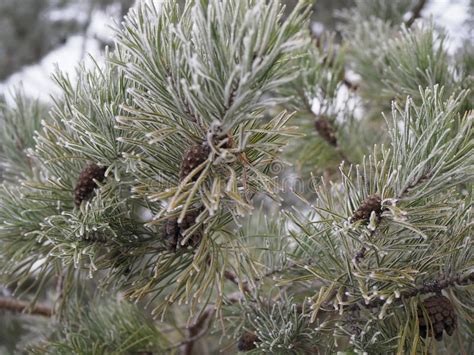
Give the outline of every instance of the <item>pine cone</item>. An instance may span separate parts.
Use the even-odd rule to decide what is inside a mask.
[[[254,333],[248,332],[244,332],[241,336],[238,342],[238,350],[244,352],[252,350],[256,348],[256,346],[255,342],[258,342],[258,338]]]
[[[418,307],[419,331],[421,337],[426,338],[427,335],[432,337],[434,332],[435,339],[439,341],[442,339],[444,329],[448,335],[451,336],[456,328],[457,324],[457,316],[453,307],[449,299],[441,295],[436,295],[428,298],[423,301],[423,306],[429,319],[425,319],[422,307]]]
[[[316,130],[323,139],[324,139],[330,144],[334,146],[337,146],[337,140],[335,131],[333,126],[329,120],[325,117],[324,116],[320,116],[315,122],[315,126]]]
[[[180,237],[180,233],[179,228],[177,221],[177,218],[171,218],[167,220],[166,220],[162,228],[161,235],[162,233],[163,238],[168,249],[168,250],[172,251],[176,250],[178,245],[178,241]]]
[[[208,157],[210,152],[210,148],[206,142],[202,144],[193,146],[185,152],[183,160],[181,164],[180,176],[180,180],[183,180],[187,176],[197,167],[203,163]],[[192,181],[196,181],[199,175],[198,173],[192,177]]]
[[[106,167],[102,167],[95,164],[90,164],[85,167],[81,172],[77,183],[74,191],[75,205],[79,207],[84,200],[89,199],[92,195],[97,185],[94,180],[101,182],[104,180],[105,176]]]
[[[190,211],[184,216],[183,221],[179,224],[177,218],[171,218],[167,220],[164,224],[162,228],[162,234],[169,251],[175,251],[181,247],[185,248],[192,247],[197,247],[201,240],[202,236],[199,231],[194,232],[194,234],[189,237],[186,244],[182,246],[181,243],[184,237],[184,233],[187,229],[192,227],[195,223],[197,218],[202,210],[200,209],[198,210]]]
[[[376,212],[377,217],[380,217],[382,210],[381,199],[379,195],[376,194],[369,196],[365,199],[361,205],[354,213],[350,220],[352,224],[353,223],[360,220],[369,221],[372,211]]]

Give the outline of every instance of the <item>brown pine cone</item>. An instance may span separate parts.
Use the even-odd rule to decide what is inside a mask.
[[[187,229],[192,227],[195,223],[197,218],[202,210],[200,209],[198,210],[190,211],[184,216],[183,220],[179,225],[178,218],[171,218],[165,221],[164,225],[162,227],[162,235],[164,239],[167,246],[168,250],[175,251],[180,248],[197,247],[201,241],[202,235],[200,231],[195,231],[194,234],[189,237],[185,245],[181,245],[181,241],[182,241],[184,237],[184,233]]]
[[[428,298],[423,301],[423,307],[418,307],[419,331],[421,337],[426,338],[426,336],[433,337],[433,333],[436,340],[441,341],[442,339],[444,329],[448,335],[451,336],[456,328],[457,324],[457,316],[453,307],[449,299],[441,295],[436,295]],[[428,319],[425,319],[423,309],[424,307]]]
[[[256,346],[255,342],[258,342],[258,338],[254,333],[248,332],[246,332],[241,335],[237,346],[239,351],[244,352],[252,350],[256,348]]]
[[[194,169],[200,165],[205,162],[208,157],[210,152],[210,148],[207,143],[201,143],[203,144],[193,146],[185,152],[184,157],[181,164],[180,176],[180,180],[182,180],[191,173]],[[192,177],[192,181],[196,181],[199,175],[198,173]]]
[[[83,201],[88,199],[93,195],[94,189],[98,186],[94,180],[101,182],[104,180],[107,167],[102,167],[95,164],[90,164],[85,167],[80,173],[78,181],[74,190],[75,205],[79,207]]]
[[[379,195],[375,194],[374,195],[368,196],[354,213],[350,220],[352,224],[357,221],[363,220],[369,222],[372,211],[376,213],[377,217],[380,217],[382,210],[381,199]]]
[[[337,142],[336,133],[332,124],[326,117],[322,116],[320,116],[315,122],[315,128],[319,135],[330,144],[334,146],[337,146]]]
[[[180,234],[179,227],[177,222],[177,218],[171,218],[167,220],[166,220],[162,227],[162,229],[161,233],[167,247],[169,251],[174,251],[176,250],[178,245],[178,241],[180,238]]]
[[[201,213],[203,209],[199,209],[197,210],[189,211],[184,217],[179,227],[182,235],[187,229],[189,229],[195,224],[196,220]],[[188,239],[187,245],[194,247],[198,245],[199,245],[202,235],[197,231]]]

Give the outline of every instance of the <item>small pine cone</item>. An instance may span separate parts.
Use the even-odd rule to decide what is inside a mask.
[[[187,239],[187,243],[185,245],[181,246],[181,242],[184,238],[184,233],[187,229],[192,227],[194,225],[197,218],[201,212],[201,210],[193,210],[195,211],[190,211],[184,216],[183,221],[179,224],[177,218],[171,218],[167,220],[164,224],[162,228],[162,234],[169,251],[175,251],[180,248],[194,247],[198,246],[200,242],[202,237],[201,233],[197,231]]]
[[[206,142],[202,144],[193,146],[185,152],[184,157],[181,164],[180,176],[180,180],[182,180],[192,172],[196,168],[204,162],[205,162],[208,157],[210,152],[210,148]],[[192,181],[196,181],[199,175],[198,173],[192,177]]]
[[[180,229],[177,222],[177,218],[171,218],[167,220],[166,220],[163,226],[162,227],[162,232],[161,232],[168,250],[173,251],[177,249],[179,238],[180,240]]]
[[[238,342],[238,350],[242,352],[244,352],[252,350],[256,348],[256,346],[255,342],[258,342],[258,338],[254,333],[248,332],[244,332],[241,336]]]
[[[325,117],[324,116],[320,116],[315,122],[315,127],[320,136],[330,144],[334,146],[337,146],[337,140],[335,131],[333,126],[329,120]]]
[[[97,185],[94,180],[101,182],[104,180],[105,176],[106,167],[102,167],[95,164],[90,164],[85,167],[81,172],[77,183],[74,192],[75,205],[79,207],[83,201],[91,197]]]
[[[423,310],[420,306],[418,309],[419,329],[421,337],[426,338],[427,335],[432,337],[434,332],[435,339],[439,341],[442,339],[444,329],[448,335],[451,336],[456,328],[457,324],[457,316],[453,307],[449,299],[441,295],[434,295],[424,300],[423,304],[426,314],[429,319],[425,319]]]
[[[195,224],[196,220],[201,213],[203,209],[199,209],[197,210],[189,211],[184,217],[181,223],[179,226],[181,234],[184,234],[185,231],[190,228]],[[198,231],[197,231],[188,238],[186,245],[187,246],[195,247],[198,246],[201,240],[202,236],[200,232]]]
[[[375,194],[367,197],[363,202],[360,207],[356,210],[351,218],[351,223],[362,220],[369,222],[370,217],[373,210],[376,214],[378,218],[382,212],[382,207],[381,203],[382,203],[381,199],[379,195]]]

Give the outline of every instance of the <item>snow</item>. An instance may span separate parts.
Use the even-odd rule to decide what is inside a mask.
[[[97,38],[106,39],[112,39],[112,32],[111,27],[114,23],[114,18],[110,16],[110,11],[96,11],[93,16],[87,32],[87,36],[80,35],[76,35],[69,37],[65,44],[49,53],[37,64],[26,66],[21,70],[7,78],[3,83],[0,83],[0,94],[4,94],[10,100],[13,93],[17,88],[21,87],[26,94],[46,102],[50,101],[52,95],[60,91],[51,78],[51,74],[58,68],[72,79],[76,76],[75,73],[77,67],[80,62],[84,62],[86,67],[93,64],[92,55],[99,64],[103,59],[103,51],[101,47],[100,42]],[[67,18],[71,16],[75,13],[72,9],[68,9],[62,12],[63,18]],[[51,14],[52,18],[57,18],[59,14]],[[82,19],[80,12],[75,15]]]
[[[448,52],[453,53],[462,46],[463,41],[467,39],[472,40],[474,38],[468,38],[470,31],[472,34],[472,27],[470,30],[466,22],[469,17],[469,4],[470,0],[428,0],[427,7],[422,11],[422,15],[424,18],[428,18],[432,17],[436,23],[442,26],[446,29],[449,36],[446,44],[448,44]]]
[[[63,72],[68,73],[73,79],[75,75],[75,69],[77,65],[81,60],[82,54],[82,47],[84,46],[86,52],[97,58],[100,58],[101,52],[98,41],[94,39],[87,39],[83,45],[84,37],[77,35],[69,38],[63,46],[51,52],[41,60],[39,64],[28,66],[11,76],[2,84],[0,84],[0,91],[8,95],[16,88],[21,86],[26,94],[33,97],[37,97],[44,102],[50,100],[50,95],[56,93],[57,89],[51,79],[51,74],[55,71],[58,66]],[[92,59],[88,58],[86,63]]]
[[[51,79],[51,74],[58,67],[72,78],[75,78],[75,69],[80,62],[84,60],[86,65],[93,62],[85,53],[91,55],[100,63],[102,50],[97,37],[104,39],[112,39],[112,31],[110,27],[115,23],[110,14],[117,11],[112,7],[104,11],[95,11],[85,41],[83,36],[78,35],[70,37],[63,46],[51,52],[37,64],[24,67],[22,70],[10,76],[7,80],[0,84],[0,94],[4,94],[10,99],[15,89],[22,86],[26,94],[49,102],[50,96],[58,90]],[[429,0],[428,4],[422,13],[424,19],[432,16],[435,22],[445,27],[449,35],[449,52],[453,52],[462,45],[462,41],[468,37],[469,31],[465,23],[469,16],[468,10],[470,0]],[[84,14],[81,7],[77,5],[65,10],[49,14],[53,18],[65,18],[76,17],[81,19]]]

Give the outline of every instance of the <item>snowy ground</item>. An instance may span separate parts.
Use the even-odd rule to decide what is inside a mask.
[[[58,67],[73,78],[77,64],[82,60],[91,61],[87,55],[83,59],[83,47],[87,53],[100,61],[101,55],[100,45],[94,36],[99,36],[103,39],[111,38],[110,26],[114,23],[108,12],[97,12],[94,16],[86,38],[79,36],[70,37],[64,45],[48,54],[39,64],[28,66],[13,75],[0,85],[0,94],[11,95],[12,91],[21,86],[28,95],[47,101],[56,90],[54,83],[50,80],[50,74]],[[424,19],[432,16],[436,23],[445,27],[449,35],[449,51],[453,52],[462,45],[462,40],[467,38],[469,31],[465,23],[469,15],[467,10],[469,5],[469,0],[429,0],[428,5],[422,13]],[[68,16],[67,12],[61,15]]]
[[[109,40],[113,37],[111,28],[114,24],[114,20],[109,12],[114,10],[110,8],[108,12],[98,11],[94,13],[91,23],[86,36],[79,35],[71,36],[64,45],[51,52],[46,56],[37,64],[24,67],[22,70],[10,76],[7,80],[0,84],[0,94],[4,94],[8,97],[17,87],[22,87],[25,93],[32,97],[36,97],[44,101],[50,100],[50,96],[56,92],[57,88],[51,79],[51,75],[57,68],[66,73],[71,77],[75,77],[75,71],[78,64],[83,60],[87,66],[92,64],[91,56],[100,62],[102,55],[102,50],[99,42],[98,37],[104,40]],[[69,16],[68,11],[61,16]]]

